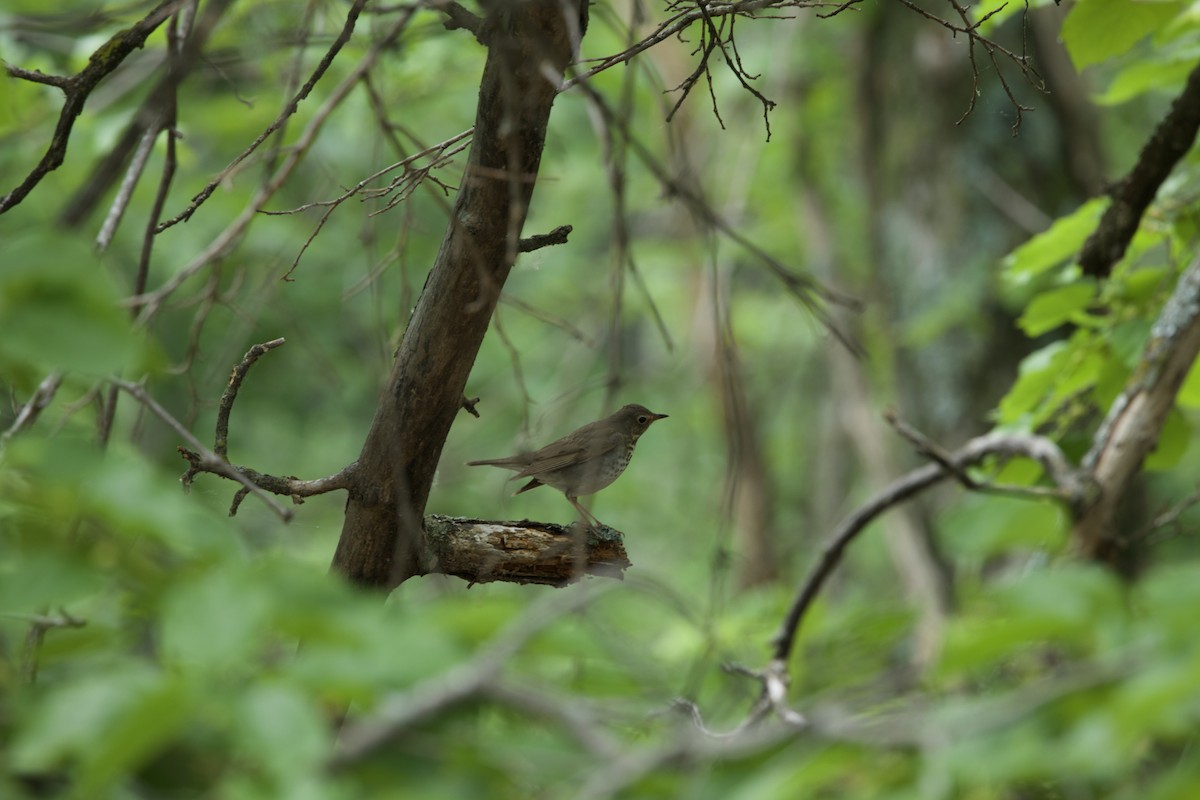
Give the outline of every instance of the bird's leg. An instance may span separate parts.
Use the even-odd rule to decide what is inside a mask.
[[[578,502],[577,498],[567,495],[566,498],[582,516],[585,522],[599,526],[603,525],[600,521]]]

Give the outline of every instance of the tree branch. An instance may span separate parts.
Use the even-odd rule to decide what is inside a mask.
[[[38,386],[28,400],[21,406],[9,428],[0,434],[0,454],[2,454],[9,441],[15,436],[32,426],[45,408],[49,406],[61,383],[62,377],[60,372],[55,371],[46,376]]]
[[[129,54],[142,47],[152,32],[187,0],[165,0],[132,26],[115,34],[91,55],[88,65],[77,75],[70,77],[51,76],[9,65],[5,68],[11,76],[59,88],[64,92],[65,100],[56,128],[46,152],[39,162],[20,184],[0,199],[0,215],[19,204],[47,174],[57,169],[64,161],[74,122],[82,112],[87,99],[96,86],[119,66]]]
[[[367,0],[355,0],[348,11],[342,29],[303,87],[286,105],[274,121],[239,155],[206,185],[180,214],[157,225],[155,232],[159,233],[177,223],[188,220],[201,204],[206,201],[220,183],[232,173],[242,161],[250,155],[292,115],[296,113],[300,104],[309,94],[316,84],[328,69],[335,57],[349,40],[353,32],[358,18]]]
[[[285,522],[291,519],[292,511],[278,503],[236,468],[204,446],[178,420],[146,393],[140,385],[110,377],[109,382],[128,394],[141,403],[164,422],[193,448],[192,455],[200,466],[200,471],[211,472],[241,483],[249,492],[255,494],[278,516]],[[182,480],[186,489],[190,482]],[[193,473],[190,469],[184,478]]]
[[[1141,222],[1142,217],[1173,168],[1193,146],[1200,126],[1200,65],[1189,74],[1183,90],[1144,146],[1134,166],[1111,192],[1112,202],[1105,211],[1097,227],[1084,244],[1079,259],[1083,274],[1095,277],[1106,277],[1124,255]]]
[[[1182,275],[1154,325],[1140,360],[1123,393],[1117,398],[1093,440],[1093,444],[1083,461],[1098,489],[1095,498],[1076,519],[1075,533],[1087,553],[1102,560],[1113,561],[1122,545],[1117,536],[1116,517],[1119,505],[1139,471],[1145,458],[1155,448],[1183,381],[1200,353],[1200,255],[1197,255]]]
[[[425,518],[426,537],[438,564],[432,572],[462,578],[471,584],[497,581],[565,586],[576,581],[584,574],[621,578],[629,563],[621,533],[605,526],[565,526],[528,521],[502,522],[431,515]]]
[[[1081,507],[1085,500],[1086,483],[1070,466],[1056,444],[1042,437],[992,433],[971,440],[956,452],[947,456],[948,464],[933,463],[912,471],[894,481],[863,504],[840,524],[819,555],[816,563],[801,586],[779,630],[773,638],[774,650],[772,665],[767,669],[786,674],[786,667],[801,620],[840,561],[848,545],[877,517],[890,508],[913,497],[932,486],[991,455],[1022,456],[1039,461],[1060,491],[1057,498],[1075,507]]]
[[[549,116],[564,71],[573,54],[571,31],[583,9],[573,1],[530,0],[520,3],[499,3],[488,6],[488,55],[481,81],[474,136],[463,180],[443,242],[399,348],[359,460],[360,470],[348,502],[342,535],[333,560],[333,568],[360,585],[389,589],[411,576],[431,571],[434,559],[423,531],[423,514],[445,438],[462,405],[465,385],[503,286],[519,250],[520,238],[541,160]]]

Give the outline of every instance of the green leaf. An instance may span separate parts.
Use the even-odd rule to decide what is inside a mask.
[[[1062,509],[1053,502],[994,496],[975,495],[947,513],[938,526],[943,531],[969,531],[969,535],[954,537],[951,547],[954,553],[978,562],[1000,553],[1023,549],[1040,549],[1056,551],[1067,542],[1068,522]]]
[[[162,617],[162,646],[164,654],[171,660],[190,665],[217,668],[239,665],[249,668],[254,655],[267,644],[264,633],[271,608],[271,599],[261,581],[257,580],[251,569],[240,569],[233,565],[226,565],[193,579],[180,581],[164,602]]]
[[[1092,280],[1084,280],[1056,288],[1039,295],[1032,300],[1018,321],[1018,325],[1031,337],[1035,337],[1069,322],[1091,304],[1096,294],[1096,285]]]
[[[237,734],[245,759],[262,766],[278,785],[285,785],[300,781],[321,769],[330,747],[330,734],[321,714],[309,699],[293,687],[282,684],[269,683],[251,687],[242,697],[238,706],[240,719]]]
[[[1060,367],[1070,355],[1067,342],[1058,341],[1050,344],[1024,358],[1019,367],[1019,376],[1013,386],[1001,401],[997,410],[1000,421],[1009,424],[1020,422],[1035,411],[1041,401],[1050,390],[1058,376]]]
[[[1146,2],[1142,0],[1078,0],[1063,23],[1061,35],[1075,66],[1079,70],[1125,53],[1141,39],[1162,29],[1176,17],[1184,6],[1175,0]]]
[[[1123,67],[1109,83],[1107,89],[1094,98],[1097,103],[1108,105],[1117,105],[1149,92],[1175,94],[1185,81],[1187,76],[1195,67],[1197,58],[1200,54],[1189,52],[1185,56],[1161,60],[1137,60]]]
[[[101,790],[115,782],[169,744],[186,717],[187,701],[179,686],[148,666],[137,664],[126,664],[90,675],[51,694],[35,712],[29,724],[24,727],[12,749],[12,763],[19,771],[42,772],[76,763],[80,796],[101,796]]]
[[[1108,203],[1107,198],[1096,198],[1083,204],[1073,212],[1055,221],[1050,228],[1034,237],[1007,256],[1003,263],[1005,278],[1016,285],[1022,285],[1039,275],[1072,259],[1079,251],[1088,236],[1094,229]]]
[[[120,369],[135,359],[141,348],[139,337],[135,334],[127,312],[119,307],[119,296],[93,252],[77,237],[48,234],[18,233],[5,241],[5,268],[0,274],[0,367],[32,369],[42,374],[54,368],[100,376]]]

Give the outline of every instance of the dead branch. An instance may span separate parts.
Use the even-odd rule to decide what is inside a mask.
[[[227,457],[229,416],[243,381],[250,367],[265,353],[285,344],[285,339],[281,337],[264,343],[254,345],[232,371],[225,390],[220,399],[216,421],[216,428],[213,451],[222,458]]]
[[[620,579],[629,564],[621,533],[605,526],[565,526],[529,521],[505,522],[431,515],[425,518],[425,532],[438,565],[432,572],[460,577],[471,584],[498,581],[525,584],[564,586],[574,582],[584,573]],[[578,539],[582,533],[582,548]]]
[[[142,404],[157,416],[190,445],[194,449],[196,458],[203,467],[203,471],[215,473],[240,483],[257,496],[284,521],[290,521],[293,512],[278,503],[226,461],[202,445],[178,420],[146,393],[141,385],[110,377],[109,382],[128,394]]]
[[[372,68],[382,53],[387,50],[407,26],[411,19],[412,13],[402,16],[374,42],[358,63],[330,94],[314,115],[290,150],[288,156],[237,217],[186,265],[165,281],[158,289],[129,297],[123,301],[126,306],[143,308],[139,319],[146,321],[156,314],[162,303],[191,277],[233,249],[263,206],[282,186],[305,157],[327,120],[368,70]],[[189,216],[195,208],[180,213],[179,217],[156,226],[156,232]]]
[[[856,354],[862,354],[862,348],[852,340],[837,325],[825,305],[832,303],[852,309],[860,307],[857,300],[823,285],[811,276],[792,269],[771,255],[718,213],[701,193],[672,176],[670,172],[638,138],[624,119],[614,111],[604,97],[589,84],[583,82],[580,87],[607,124],[617,130],[662,187],[667,196],[681,199],[692,214],[704,224],[721,233],[747,251],[765,266],[800,303],[847,349]]]
[[[544,234],[538,234],[528,237],[521,238],[518,245],[518,252],[524,253],[531,252],[545,247],[566,244],[569,234],[574,230],[571,225],[559,226]]]

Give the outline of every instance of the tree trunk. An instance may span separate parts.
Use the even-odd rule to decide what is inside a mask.
[[[489,49],[481,83],[473,144],[445,238],[399,348],[360,457],[332,567],[360,585],[388,589],[435,566],[424,536],[422,519],[440,453],[452,423],[462,404],[466,382],[504,283],[515,260],[544,145],[549,115],[561,78],[586,21],[586,7],[575,0],[512,0],[488,4],[489,14],[474,33]]]

